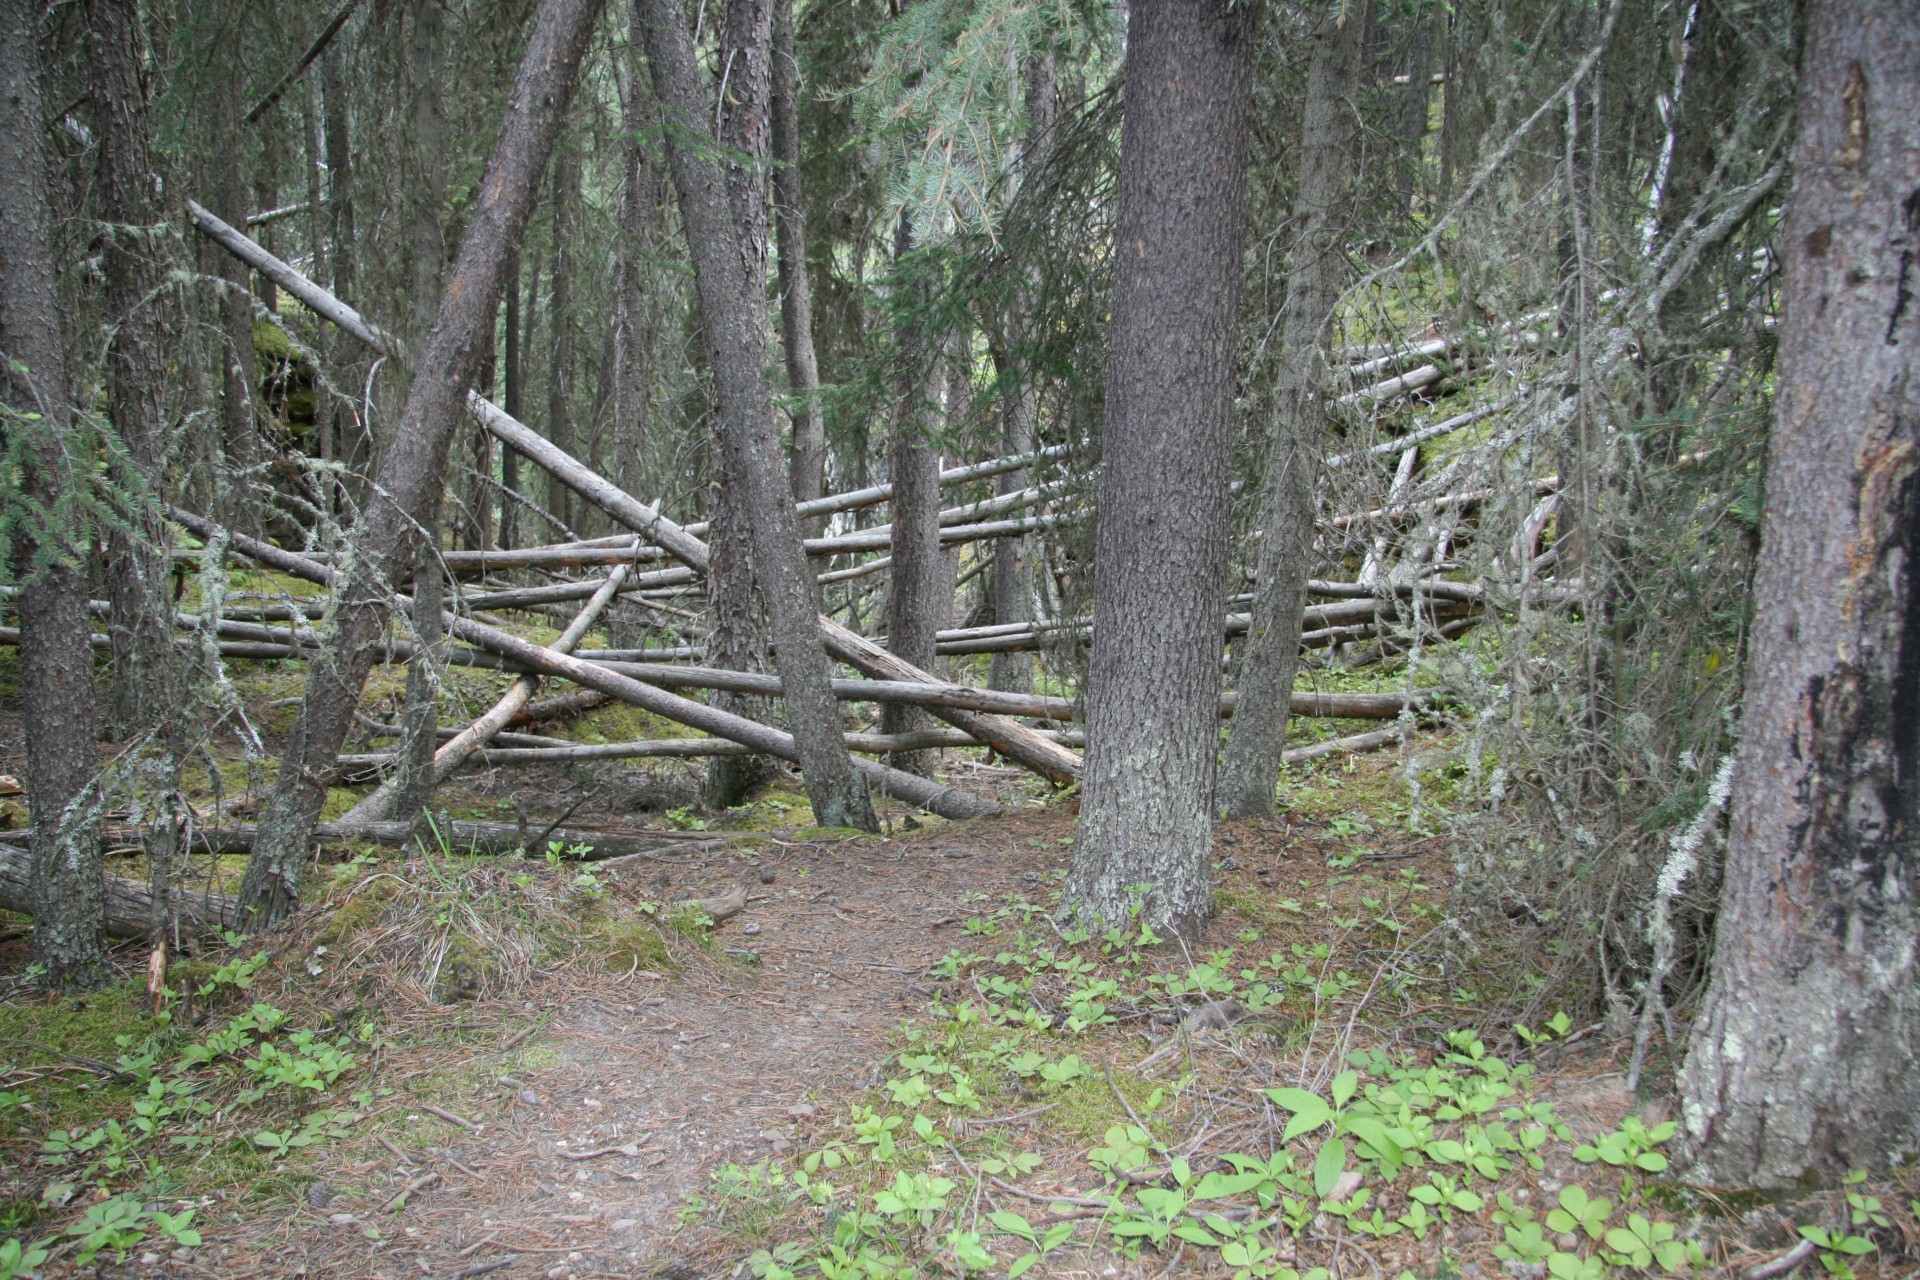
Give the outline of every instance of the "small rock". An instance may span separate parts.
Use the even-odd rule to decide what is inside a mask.
[[[761,925],[756,922],[745,924],[742,928],[743,934],[750,935],[756,935],[761,932]]]
[[[348,1213],[335,1213],[330,1216],[330,1221],[336,1224],[346,1225],[351,1224],[356,1221],[355,1215]]]
[[[1504,1262],[1505,1271],[1516,1280],[1539,1280],[1546,1275],[1546,1264],[1538,1262],[1526,1262],[1518,1260],[1508,1260]]]
[[[761,868],[759,872],[759,882],[764,885],[770,885],[776,882],[776,870],[770,866]]]
[[[529,1088],[523,1088],[518,1091],[517,1098],[523,1104],[536,1107],[541,1101],[540,1096],[533,1090]]]
[[[147,1252],[142,1254],[139,1260],[142,1266],[154,1266],[160,1263],[162,1257],[157,1253],[151,1252]]]
[[[1570,1252],[1578,1248],[1580,1241],[1577,1234],[1570,1232],[1561,1232],[1556,1235],[1555,1242],[1560,1249]]]
[[[816,1109],[813,1105],[806,1103],[800,1103],[786,1109],[790,1118],[799,1119],[807,1118],[816,1114]]]
[[[306,1200],[309,1205],[316,1208],[325,1208],[332,1200],[335,1194],[332,1188],[325,1181],[316,1181],[308,1186],[305,1195]]]

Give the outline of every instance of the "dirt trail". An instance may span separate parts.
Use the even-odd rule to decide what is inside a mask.
[[[539,1042],[559,1055],[557,1064],[509,1077],[492,1112],[459,1116],[479,1127],[470,1133],[416,1105],[407,1112],[409,1124],[438,1125],[445,1142],[400,1158],[370,1142],[345,1144],[320,1157],[318,1172],[328,1188],[257,1238],[245,1261],[216,1247],[204,1258],[222,1275],[414,1277],[705,1275],[703,1261],[681,1257],[679,1212],[690,1192],[708,1193],[710,1172],[729,1160],[748,1165],[785,1149],[812,1096],[830,1100],[878,1082],[894,1026],[927,1003],[926,967],[960,944],[969,895],[1032,886],[1060,852],[1053,838],[1069,828],[1068,817],[1036,815],[929,832],[895,841],[774,845],[750,864],[723,850],[665,873],[647,866],[622,871],[648,888],[675,894],[745,880],[753,892],[747,910],[715,932],[717,946],[757,952],[759,965],[698,967],[662,980],[643,975],[566,990],[549,983],[526,994],[551,1019]],[[398,1214],[382,1212],[393,1194],[431,1174]]]

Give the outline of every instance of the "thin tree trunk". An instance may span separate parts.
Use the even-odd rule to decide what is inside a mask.
[[[755,571],[765,599],[796,744],[817,823],[877,829],[871,801],[845,747],[813,606],[812,581],[784,474],[764,367],[767,339],[764,297],[766,237],[750,235],[756,208],[748,175],[721,171],[707,124],[713,103],[700,83],[685,13],[680,0],[635,0],[645,4],[646,41],[657,98],[669,118],[668,153],[689,242],[716,396],[719,441],[729,458],[724,474],[742,488],[755,556]],[[767,155],[767,122],[737,118],[724,143],[729,150],[754,158]]]
[[[1417,189],[1425,136],[1428,130],[1432,77],[1433,16],[1420,17],[1411,36],[1408,63],[1408,79],[1402,104],[1400,127],[1401,150],[1396,171],[1396,204],[1402,219],[1410,218]],[[1347,21],[1354,21],[1350,12]]]
[[[641,54],[644,38],[637,6],[630,14],[630,55],[624,80],[623,123],[625,129],[614,306],[614,368],[612,425],[612,477],[628,494],[646,493],[650,398],[654,379],[652,363],[657,304],[648,296],[655,276],[649,264],[658,244],[659,175],[646,147],[647,132],[658,120]],[[617,601],[609,618],[609,633],[616,645],[640,645],[648,628],[645,614]]]
[[[888,651],[921,669],[931,670],[935,663],[935,638],[943,605],[939,597],[943,568],[939,522],[939,453],[930,438],[939,396],[941,361],[932,337],[911,321],[903,327],[906,367],[895,383],[896,409],[890,451],[891,507],[891,569],[887,605]],[[880,732],[891,735],[914,733],[931,726],[925,712],[902,704],[883,708]],[[913,247],[909,213],[902,208],[895,227],[895,270],[904,273]],[[930,752],[906,752],[889,760],[891,766],[930,777],[937,755]],[[907,304],[919,311],[929,300],[922,298]]]
[[[773,191],[783,341],[789,394],[798,400],[794,410],[788,476],[794,501],[808,501],[824,495],[826,443],[817,360],[813,340],[812,297],[807,269],[805,219],[798,116],[799,78],[792,18],[793,0],[773,0],[771,84]]]
[[[146,52],[136,4],[129,0],[90,0],[86,19],[92,43],[87,63],[99,142],[98,196],[105,235],[106,314],[113,333],[107,349],[107,412],[137,474],[120,479],[128,490],[149,485],[160,502],[168,499],[161,278],[165,266],[160,243],[149,231],[160,220],[153,206],[154,177],[148,148],[147,95],[141,72]],[[137,533],[116,531],[109,539],[109,629],[115,653],[109,712],[120,739],[131,740],[181,713],[178,662],[169,627],[171,534],[157,504],[142,512]]]
[[[329,259],[335,296],[352,306],[359,301],[352,149],[347,94],[342,65],[346,53],[337,46],[329,49],[321,58],[328,185]],[[347,493],[357,501],[363,491],[363,479],[371,469],[372,440],[359,400],[366,363],[348,336],[338,335],[333,342],[333,367],[338,370],[338,393],[332,398],[335,427],[335,456],[345,472]]]
[[[562,449],[577,455],[571,412],[571,388],[574,362],[571,335],[572,290],[574,255],[572,247],[574,212],[578,197],[578,166],[569,148],[562,144],[552,162],[552,219],[554,250],[549,274],[548,329],[549,344],[547,437]],[[550,478],[545,492],[546,507],[568,527],[578,527],[572,493],[563,484]]]
[[[226,501],[229,524],[252,533],[261,532],[263,496],[262,448],[256,424],[253,398],[258,379],[248,267],[230,256],[221,254],[215,266],[222,283],[217,296],[222,362],[221,421],[228,490]],[[235,226],[245,226],[248,195],[242,169],[243,148],[238,119],[242,109],[239,76],[219,76],[214,92],[215,142],[212,151],[212,207],[216,215]],[[230,10],[236,30],[244,20],[244,6],[234,5]]]
[[[516,252],[508,269],[503,322],[505,348],[503,402],[507,412],[517,419],[523,418],[524,408],[523,344],[521,326],[521,259]],[[504,550],[512,550],[516,542],[517,507],[510,493],[517,491],[520,454],[503,443],[500,464],[502,494],[500,504],[498,544]]]
[[[1027,350],[1038,304],[1038,279],[1030,273],[1008,306],[994,349],[997,374],[1003,383],[1013,383],[1000,400],[1002,452],[1013,455],[1029,453],[1035,449],[1038,432],[1038,395]],[[994,546],[990,584],[993,619],[998,625],[1031,621],[1035,588],[1030,539],[1021,537],[1002,540]],[[1053,55],[1049,54],[1031,59],[1026,70],[1025,102],[1026,132],[1019,163],[1021,172],[1031,168],[1057,120],[1057,90]],[[1033,660],[1028,653],[1001,653],[991,659],[988,684],[992,689],[1021,693],[1032,690]],[[1015,493],[1027,486],[1029,473],[1019,470],[996,479],[995,494]]]
[[[13,526],[13,543],[21,625],[20,666],[23,720],[35,728],[25,739],[30,832],[30,894],[34,915],[33,957],[50,989],[65,991],[95,987],[113,978],[101,940],[104,894],[98,836],[97,756],[85,545],[74,540],[70,505],[90,463],[70,437],[71,417],[53,265],[39,68],[39,4],[29,0],[0,0],[0,345],[0,393],[10,414],[9,431],[32,431],[19,481],[21,496],[42,507]]]
[[[1690,1180],[1725,1187],[1785,1188],[1898,1165],[1920,1151],[1920,916],[1920,574],[1920,312],[1911,299],[1920,172],[1920,10],[1904,0],[1819,1],[1810,10],[1799,97],[1799,137],[1784,235],[1784,305],[1747,681],[1711,982],[1680,1079]]]
[[[1084,793],[1074,856],[1062,912],[1090,924],[1121,925],[1137,905],[1147,926],[1186,934],[1196,931],[1210,913],[1210,854],[1229,508],[1229,454],[1256,14],[1226,0],[1134,0],[1129,19],[1100,499]]]
[[[1276,378],[1274,435],[1267,467],[1262,539],[1249,632],[1236,646],[1236,675],[1243,708],[1229,739],[1219,785],[1219,807],[1230,818],[1249,818],[1270,815],[1284,746],[1290,691],[1297,671],[1302,617],[1313,558],[1318,473],[1325,445],[1327,358],[1333,305],[1346,278],[1347,202],[1353,156],[1354,97],[1363,61],[1369,5],[1361,0],[1338,17],[1324,16],[1314,34],[1301,134],[1300,167],[1294,216],[1301,229],[1292,249],[1280,345],[1284,362]]]
[[[524,233],[539,180],[554,145],[599,8],[599,0],[544,0],[533,27],[501,130],[467,222],[466,231],[437,318],[427,337],[393,443],[382,459],[365,514],[355,529],[352,568],[337,585],[336,639],[330,653],[309,668],[305,694],[239,895],[249,929],[259,929],[282,918],[296,904],[311,827],[325,799],[325,778],[345,734],[386,621],[391,583],[412,563],[415,521],[441,482],[451,436],[465,415],[467,396],[481,360],[483,336],[498,304],[512,251]]]

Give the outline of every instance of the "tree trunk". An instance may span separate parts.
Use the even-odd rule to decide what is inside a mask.
[[[221,419],[227,490],[223,504],[228,524],[250,533],[262,532],[264,496],[261,443],[255,420],[253,398],[258,379],[253,338],[253,319],[248,267],[230,256],[221,255],[215,265],[221,283],[217,296],[222,363]],[[242,109],[240,76],[219,76],[213,94],[215,140],[212,150],[212,208],[218,216],[237,228],[245,225],[248,196],[242,170],[243,142],[238,124]],[[235,4],[227,10],[236,32],[245,22],[245,5]]]
[[[938,408],[941,364],[935,340],[914,320],[901,325],[905,368],[895,382],[895,414],[890,451],[891,506],[890,583],[887,599],[887,648],[894,656],[930,672],[936,664],[935,639],[944,605],[939,596],[944,566],[940,543],[939,508],[939,453],[931,441],[934,413]],[[913,733],[930,727],[930,719],[919,709],[895,704],[882,709],[881,733],[892,735]],[[904,207],[897,218],[894,250],[896,273],[906,274],[913,246],[911,223]],[[928,752],[911,752],[888,760],[892,766],[929,777],[938,756]],[[931,299],[920,297],[905,303],[914,313],[924,313]]]
[[[762,213],[758,238],[751,234],[756,213],[749,174],[722,172],[707,124],[713,104],[700,83],[683,4],[676,0],[639,0],[646,5],[646,37],[656,96],[669,120],[668,154],[688,237],[715,391],[719,440],[729,459],[724,474],[741,487],[755,554],[755,573],[762,587],[802,768],[817,823],[876,829],[871,802],[846,749],[813,607],[812,583],[781,461],[764,367],[767,345],[764,288],[766,246]],[[723,144],[731,151],[755,158],[767,155],[766,119],[736,119]]]
[[[1920,1149],[1920,985],[1915,970],[1920,934],[1920,576],[1920,311],[1911,300],[1920,186],[1920,10],[1902,0],[1813,4],[1802,66],[1795,178],[1784,230],[1785,299],[1747,684],[1711,983],[1680,1080],[1691,1179],[1719,1186],[1782,1187],[1896,1166]]]
[[[783,342],[789,393],[795,400],[789,466],[790,490],[797,503],[822,497],[825,487],[826,440],[817,361],[813,339],[812,296],[807,270],[804,204],[798,118],[799,78],[792,19],[793,0],[773,0],[771,85],[773,190]]]
[[[351,306],[359,301],[352,145],[342,49],[333,46],[321,57],[328,184],[329,257],[334,295]],[[372,440],[359,400],[365,363],[349,339],[341,335],[333,341],[333,364],[338,371],[339,393],[331,398],[335,425],[335,457],[345,471],[347,491],[357,502],[363,489],[362,478],[371,470]]]
[[[136,473],[119,481],[130,492],[147,485],[161,503],[168,499],[163,332],[159,286],[165,259],[159,243],[145,231],[160,220],[153,207],[154,176],[149,155],[144,37],[133,0],[91,0],[86,11],[91,44],[88,66],[98,139],[98,195],[104,227],[105,312],[113,333],[107,349],[107,413]],[[170,528],[156,503],[140,513],[137,533],[116,531],[109,537],[109,632],[113,640],[114,666],[109,702],[117,737],[128,741],[181,715],[178,658],[171,639]]]
[[[521,282],[520,257],[516,252],[507,272],[503,323],[505,350],[504,357],[503,403],[508,413],[519,420],[524,413],[523,343],[521,333]],[[519,453],[502,443],[500,467],[502,492],[499,505],[498,544],[503,550],[512,550],[516,542],[517,508],[512,493],[518,489]]]
[[[524,233],[540,176],[555,142],[599,7],[599,0],[543,0],[491,159],[477,193],[438,316],[426,339],[395,438],[382,459],[365,513],[353,532],[351,568],[336,585],[335,642],[330,652],[309,667],[305,696],[265,810],[239,898],[251,930],[284,918],[298,900],[301,870],[312,825],[325,799],[325,779],[349,724],[386,622],[390,585],[412,562],[414,524],[441,482],[450,439],[466,412],[466,401],[505,279],[509,258]]]
[[[1134,0],[1129,19],[1100,499],[1085,776],[1081,816],[1062,912],[1091,924],[1122,925],[1137,904],[1145,924],[1186,934],[1196,931],[1210,913],[1210,854],[1229,508],[1229,455],[1256,13],[1226,0]]]
[[[1345,279],[1349,221],[1345,207],[1353,157],[1354,97],[1363,60],[1369,5],[1363,0],[1338,15],[1323,16],[1314,34],[1301,132],[1300,165],[1294,214],[1301,230],[1292,248],[1280,345],[1283,363],[1276,377],[1274,434],[1267,467],[1260,556],[1248,635],[1235,646],[1241,707],[1225,755],[1219,790],[1220,808],[1232,819],[1271,815],[1284,743],[1291,687],[1297,670],[1303,609],[1313,560],[1318,472],[1325,445],[1327,354],[1333,306]]]
[[[658,196],[657,174],[645,144],[645,133],[658,119],[638,52],[645,40],[637,5],[632,15],[630,71],[623,107],[624,142],[614,320],[616,340],[613,404],[613,479],[629,494],[644,494],[649,400],[653,380],[648,261],[655,250]]]
[[[766,611],[754,578],[752,545],[745,513],[739,509],[739,486],[728,481],[722,459],[723,480],[713,497],[710,542],[711,560],[707,579],[710,619],[707,648],[713,662],[741,671],[762,672],[767,668]],[[708,762],[704,797],[709,808],[724,809],[743,804],[775,771],[768,757],[716,757]],[[734,691],[718,691],[708,700],[721,711],[764,723],[772,720],[773,706],[765,697]]]
[[[1038,432],[1038,395],[1027,350],[1038,304],[1038,279],[1031,271],[1007,308],[993,350],[998,378],[1002,381],[1001,420],[1002,451],[1011,456],[1034,451]],[[993,621],[998,624],[1024,623],[1033,619],[1034,580],[1029,539],[1017,536],[995,544],[990,581]],[[1057,120],[1057,95],[1053,55],[1034,57],[1027,66],[1025,93],[1025,135],[1018,168],[1023,172],[1030,168]],[[993,689],[1024,694],[1032,689],[1033,658],[1023,653],[997,653],[991,658],[988,683]],[[1028,484],[1028,473],[1022,469],[996,479],[995,494],[1018,492]]]
[[[564,450],[578,455],[571,414],[571,387],[574,362],[571,329],[573,269],[575,259],[572,247],[574,212],[578,197],[578,166],[570,150],[563,142],[552,163],[552,221],[554,248],[549,274],[548,333],[549,340],[547,437]],[[549,478],[545,495],[546,507],[568,528],[578,527],[572,494],[560,481]]]
[[[1428,130],[1432,75],[1433,16],[1419,17],[1411,35],[1408,62],[1408,80],[1402,102],[1400,123],[1401,147],[1396,173],[1395,204],[1403,221],[1411,216],[1417,189],[1425,136]],[[1348,21],[1354,20],[1349,12]]]
[[[137,881],[107,874],[103,879],[102,931],[111,938],[140,939],[150,937],[150,926],[156,903],[149,885]],[[189,933],[214,932],[233,920],[233,897],[224,894],[184,892],[168,895],[167,909]],[[32,857],[10,844],[0,843],[0,909],[34,916],[38,928],[37,903],[32,886]]]
[[[35,727],[25,741],[30,832],[30,893],[35,917],[33,959],[54,991],[96,987],[113,977],[102,943],[103,891],[99,842],[94,692],[84,541],[76,540],[71,507],[89,462],[70,437],[71,419],[52,256],[39,61],[38,2],[0,0],[0,336],[0,393],[8,412],[8,431],[33,433],[25,450],[10,440],[9,451],[22,459],[19,496],[41,509],[21,512],[16,498],[6,503],[20,519],[12,529],[21,628],[20,663],[23,722]]]

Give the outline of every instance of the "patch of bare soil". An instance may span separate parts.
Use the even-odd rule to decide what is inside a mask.
[[[545,1016],[532,1066],[501,1074],[475,1059],[474,1103],[461,1110],[408,1106],[400,1076],[408,1142],[374,1139],[341,1144],[318,1157],[306,1201],[276,1215],[221,1225],[213,1215],[195,1270],[223,1277],[630,1276],[674,1267],[682,1206],[724,1162],[751,1163],[783,1150],[814,1102],[877,1083],[895,1024],[924,1007],[931,990],[922,974],[956,944],[969,896],[1036,883],[1072,823],[1066,815],[1033,815],[880,841],[771,843],[750,864],[721,849],[675,864],[631,863],[606,874],[640,882],[649,896],[678,897],[743,881],[751,891],[747,909],[714,931],[719,957],[668,978],[639,970],[623,978],[546,983],[524,991],[528,1013]]]

